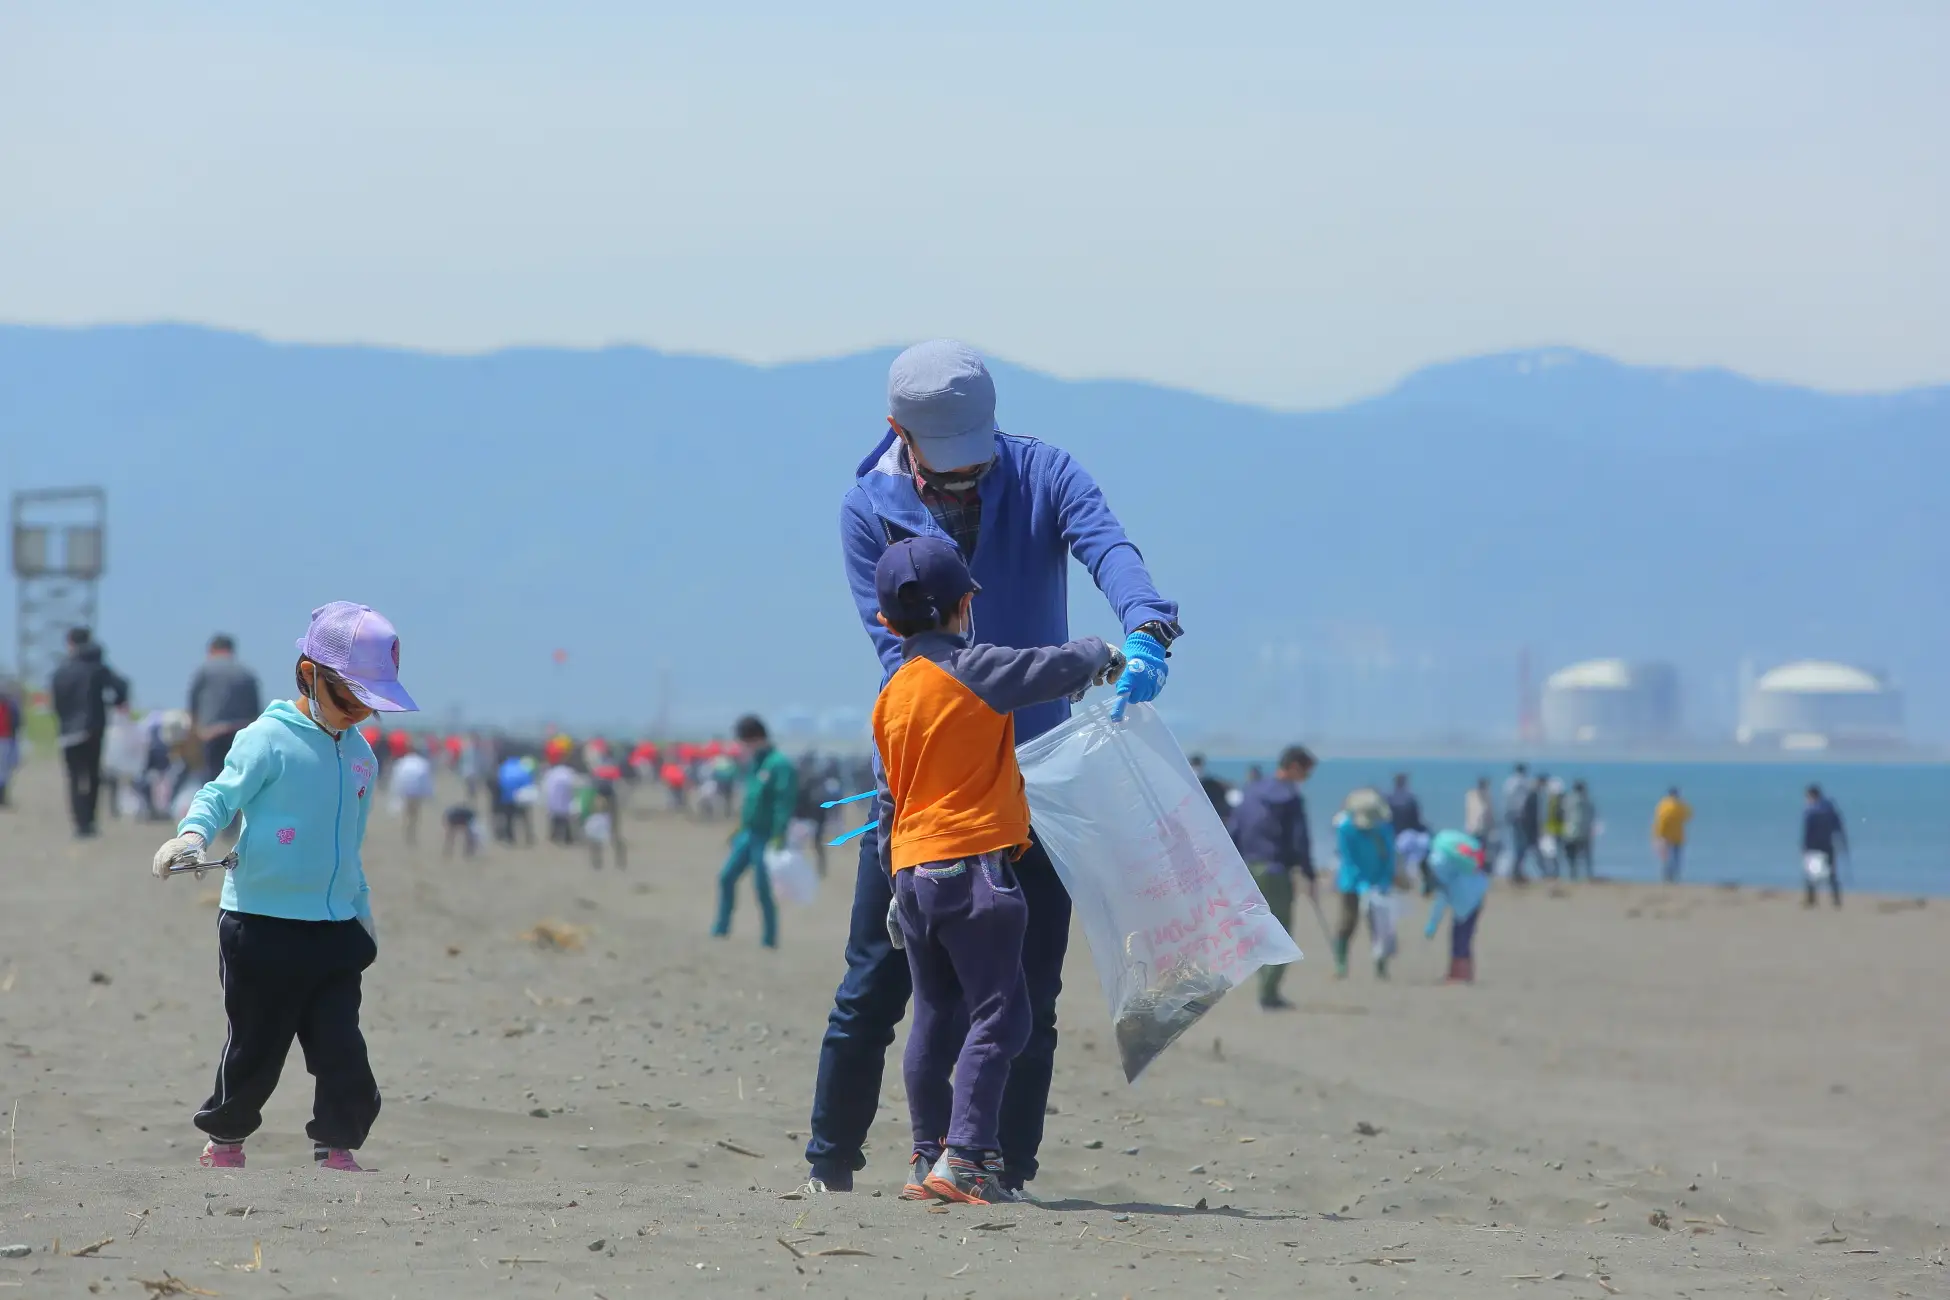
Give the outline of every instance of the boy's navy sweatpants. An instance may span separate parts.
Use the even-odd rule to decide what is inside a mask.
[[[1021,957],[1029,910],[1005,854],[991,853],[956,861],[932,863],[894,872],[894,891],[914,993],[914,1014],[903,1066],[916,1150],[938,1158],[941,1143],[970,1153],[999,1151],[999,1118],[1010,1066],[1030,1038],[1031,1010]]]
[[[376,944],[359,921],[311,922],[224,911],[219,921],[220,976],[229,1029],[212,1094],[194,1118],[197,1127],[220,1141],[241,1141],[260,1128],[263,1108],[275,1089],[294,1036],[303,1049],[306,1067],[316,1080],[313,1118],[305,1131],[316,1144],[356,1150],[363,1144],[382,1106],[360,1027],[361,973],[377,956]]]
[[[855,1172],[865,1167],[864,1145],[878,1109],[885,1060],[913,988],[906,955],[892,947],[885,924],[894,884],[880,858],[877,831],[859,838],[858,866],[845,956],[847,969],[837,991],[821,1047],[811,1115],[811,1134],[804,1154],[814,1174],[836,1189],[851,1189]],[[1016,1187],[1036,1176],[1057,1044],[1057,1004],[1071,924],[1072,903],[1045,851],[1036,843],[1011,866],[1029,911],[1022,957],[1032,1016],[1031,1038],[1011,1068],[1002,1104],[1000,1139],[1006,1167],[1004,1181]]]

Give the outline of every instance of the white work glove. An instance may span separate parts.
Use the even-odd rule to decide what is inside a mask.
[[[171,877],[170,867],[199,861],[205,846],[204,838],[196,832],[187,832],[166,842],[157,850],[152,863],[152,874],[160,880],[167,880]]]
[[[363,914],[355,917],[376,945],[377,939],[376,920],[369,914]]]
[[[1070,697],[1071,703],[1082,703],[1091,687],[1110,685],[1120,679],[1126,665],[1126,658],[1120,650],[1111,647],[1109,660],[1093,676],[1087,686]]]
[[[893,947],[897,950],[905,950],[905,938],[898,912],[898,899],[891,899],[885,920],[887,931]]]

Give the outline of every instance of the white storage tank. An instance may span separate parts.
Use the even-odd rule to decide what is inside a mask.
[[[1561,745],[1642,745],[1670,740],[1678,734],[1680,718],[1677,670],[1664,663],[1634,663],[1621,659],[1599,659],[1576,664],[1553,673],[1545,683],[1542,701],[1542,722],[1546,743]]]
[[[1881,675],[1853,666],[1828,661],[1804,660],[1782,665],[1759,677],[1744,702],[1737,738],[1740,743],[1817,751],[1832,747],[1883,747],[1903,744],[1902,695]]]

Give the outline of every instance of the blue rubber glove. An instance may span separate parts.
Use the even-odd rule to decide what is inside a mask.
[[[1122,648],[1127,663],[1116,687],[1116,699],[1112,709],[1112,720],[1123,720],[1128,703],[1150,703],[1162,692],[1169,675],[1166,647],[1155,638],[1144,632],[1132,632]]]

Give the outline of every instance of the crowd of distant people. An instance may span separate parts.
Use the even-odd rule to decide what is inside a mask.
[[[508,846],[533,846],[539,815],[549,844],[586,847],[595,865],[627,865],[622,810],[632,800],[706,821],[741,817],[739,801],[759,741],[768,753],[771,741],[758,728],[749,738],[672,743],[557,734],[536,742],[485,730],[446,734],[364,727],[409,843],[414,843],[442,771],[455,776],[463,795],[442,810],[443,855],[472,855],[486,834]],[[129,682],[112,668],[89,630],[77,628],[49,685],[76,837],[95,836],[101,811],[155,821],[177,820],[194,789],[221,771],[234,738],[265,706],[260,682],[226,634],[212,637],[188,687],[184,709],[151,709],[138,720],[129,713]],[[1488,870],[1514,881],[1595,879],[1600,813],[1585,779],[1562,780],[1518,762],[1497,791],[1484,776],[1465,794],[1458,834],[1476,845]],[[1210,774],[1201,756],[1191,759],[1210,800],[1249,860],[1292,856],[1312,898],[1312,851],[1298,789],[1315,763],[1297,747],[1286,754],[1272,779],[1255,765],[1238,788]],[[807,753],[792,761],[790,814],[794,838],[825,875],[831,800],[874,786],[871,758]],[[1848,839],[1841,812],[1819,786],[1806,789],[1801,840],[1807,905],[1823,891],[1840,907]],[[1405,773],[1373,805],[1402,849],[1422,863],[1435,836]],[[1692,808],[1674,786],[1654,809],[1650,840],[1664,882],[1682,880]],[[16,684],[0,680],[0,807],[19,758],[26,704]],[[1274,871],[1260,881],[1270,900],[1287,895],[1286,875]],[[1358,906],[1331,928],[1340,950],[1358,921]],[[1277,1000],[1281,967],[1268,967],[1262,978],[1262,997]],[[723,873],[733,883],[742,873],[734,862]]]
[[[1238,787],[1213,774],[1201,755],[1189,759],[1208,799],[1250,867],[1271,910],[1291,931],[1295,901],[1304,896],[1313,907],[1331,945],[1337,976],[1347,976],[1350,941],[1365,916],[1373,935],[1376,973],[1384,979],[1395,948],[1393,917],[1396,891],[1417,888],[1435,901],[1428,933],[1443,913],[1452,917],[1452,982],[1474,979],[1473,936],[1493,876],[1522,886],[1533,880],[1597,880],[1596,845],[1602,829],[1598,808],[1585,779],[1562,780],[1518,762],[1497,793],[1483,776],[1465,793],[1459,829],[1445,830],[1429,824],[1407,773],[1397,773],[1386,792],[1366,787],[1349,793],[1334,818],[1334,887],[1340,906],[1334,921],[1323,911],[1303,790],[1318,764],[1310,751],[1295,745],[1283,753],[1272,776],[1255,764]],[[1819,786],[1806,787],[1801,829],[1806,907],[1815,907],[1824,889],[1837,908],[1842,902],[1841,867],[1849,848],[1841,811]],[[1650,840],[1665,884],[1682,880],[1691,807],[1673,786],[1654,809]],[[1279,991],[1285,968],[1271,965],[1259,971],[1259,1001],[1270,1010],[1287,1006]]]

